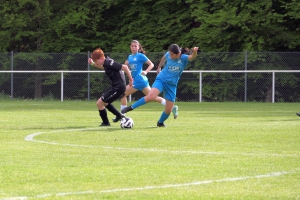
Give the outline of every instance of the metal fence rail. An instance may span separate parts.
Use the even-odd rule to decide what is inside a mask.
[[[270,102],[299,102],[300,80],[295,80],[294,84],[294,88],[297,88],[296,93],[299,96],[295,96],[292,101],[287,100],[283,101],[276,87],[276,85],[281,85],[276,82],[281,82],[285,74],[300,76],[300,70],[185,70],[180,81],[178,86],[177,97],[179,101],[197,101],[201,102],[206,101],[227,101],[241,101],[267,101],[264,99],[254,98],[249,100],[248,95],[253,96],[251,88],[254,87],[249,85],[251,79],[250,74],[256,74],[255,82],[259,82],[260,85],[254,88],[266,88],[266,86],[261,85],[261,81],[258,81],[262,74],[269,74],[269,77],[263,78],[266,85],[271,85],[271,90],[269,96],[271,95],[271,99]],[[12,99],[17,98],[34,99],[33,91],[37,85],[29,87],[20,87],[14,82],[20,82],[20,79],[24,79],[22,83],[32,79],[33,75],[39,74],[40,82],[43,87],[47,86],[52,89],[47,89],[42,98],[44,98],[50,95],[54,99],[60,99],[62,102],[65,99],[86,99],[88,100],[97,98],[98,97],[92,94],[93,83],[98,76],[99,82],[101,82],[97,91],[98,95],[111,84],[104,75],[104,71],[92,71],[76,70],[72,71],[64,70],[32,70],[28,71],[18,70],[0,70],[0,76],[4,74],[10,75],[10,84],[6,83],[5,85],[10,85],[10,98]],[[226,97],[225,99],[209,98],[206,94],[210,93],[209,89],[216,91],[212,87],[220,87],[220,85],[224,85],[224,82],[230,82],[234,85],[238,85],[243,86],[233,95],[240,95],[242,90],[244,99],[240,98],[237,100]],[[76,93],[79,89],[84,95],[82,96],[70,95],[69,86],[72,86]],[[156,71],[150,71],[149,76],[150,83],[154,81],[156,75]],[[130,100],[140,98],[144,94],[138,93],[130,96]],[[73,84],[80,80],[81,84],[84,83],[86,87],[75,85]],[[2,95],[7,94],[8,87],[6,87],[6,91],[2,90]],[[71,74],[79,74],[79,77],[72,77]],[[94,81],[90,78],[92,74],[95,74]],[[229,78],[220,75],[231,74]],[[193,90],[185,89],[190,86]],[[240,74],[234,78],[233,74]],[[20,95],[20,88],[24,95]],[[53,81],[48,81],[49,79],[53,79]],[[218,79],[217,83],[213,82]],[[227,93],[231,93],[230,89]],[[61,97],[57,97],[59,93]],[[197,94],[199,98],[195,98]],[[277,79],[277,75],[280,75]],[[71,82],[68,84],[65,82]],[[101,76],[98,75],[100,72]]]
[[[202,102],[213,101],[224,102],[229,101],[236,102],[240,101],[245,102],[300,102],[300,52],[249,52],[203,52],[199,53],[195,60],[189,63],[179,80],[176,101],[185,101]],[[94,67],[89,66],[87,62],[90,52],[76,53],[50,53],[0,52],[0,99],[55,99],[59,100],[76,99],[85,100],[98,99],[103,91],[110,85],[110,81],[103,72]],[[156,77],[156,68],[165,52],[150,52],[145,55],[153,62],[155,66],[147,76],[151,86]],[[109,56],[119,63],[124,63],[129,53],[108,53]],[[131,95],[132,101],[145,96],[139,91]],[[147,68],[146,64],[143,68]]]

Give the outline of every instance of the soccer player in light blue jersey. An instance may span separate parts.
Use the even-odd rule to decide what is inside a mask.
[[[167,120],[174,106],[175,101],[178,82],[180,78],[183,71],[187,65],[189,61],[192,61],[197,56],[197,52],[199,48],[197,47],[192,48],[192,53],[189,55],[186,54],[187,52],[186,48],[181,48],[176,44],[172,44],[169,48],[167,53],[163,56],[158,66],[157,71],[158,74],[155,81],[152,86],[152,88],[148,95],[140,99],[132,105],[124,108],[121,111],[123,114],[128,112],[156,99],[158,95],[162,92],[164,93],[164,97],[166,101],[165,109],[162,113],[157,123],[157,127],[165,127],[164,121]],[[163,71],[160,69],[164,65]]]
[[[154,65],[148,58],[145,54],[145,52],[142,46],[137,40],[133,40],[130,45],[131,53],[127,58],[126,62],[125,60],[125,65],[128,65],[131,71],[132,76],[134,81],[133,84],[133,88],[129,85],[126,86],[125,96],[121,99],[121,110],[126,107],[127,107],[127,97],[132,94],[138,91],[139,90],[143,92],[146,95],[150,92],[151,88],[148,81],[147,74],[154,66]],[[162,104],[162,105],[166,105],[166,100],[163,98],[158,96],[152,101],[155,101]],[[175,120],[176,119],[178,115],[178,107],[174,106],[172,110],[174,115]],[[148,65],[147,69],[143,70],[143,67],[144,63]],[[117,118],[113,119],[113,122],[117,122],[121,119],[117,117]]]

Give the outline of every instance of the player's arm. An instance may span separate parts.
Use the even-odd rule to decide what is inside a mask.
[[[196,47],[192,48],[192,54],[188,56],[188,60],[191,61],[196,58],[198,49],[199,49],[199,47]]]
[[[127,59],[124,63],[125,65],[129,66],[129,63]]]
[[[154,66],[154,65],[149,59],[144,63],[148,64],[148,68],[144,71],[142,71],[142,75],[145,75],[143,76],[147,75],[147,74]]]
[[[157,74],[160,73],[161,69],[161,68],[165,63],[166,61],[165,54],[161,59],[157,68]]]
[[[122,65],[122,69],[129,79],[129,86],[132,87],[133,83],[133,79],[131,75],[130,71],[127,65],[123,64]]]

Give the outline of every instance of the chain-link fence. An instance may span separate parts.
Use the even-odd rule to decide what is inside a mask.
[[[217,52],[213,53],[199,53],[195,60],[190,63],[182,75],[178,85],[177,96],[177,101],[192,101],[196,102],[207,101],[218,101],[222,102],[229,101],[266,102],[300,102],[300,53],[296,52]],[[98,99],[103,91],[110,86],[110,81],[103,72],[86,64],[90,53],[14,53],[0,53],[0,99],[51,99],[64,100],[68,99],[77,100],[89,100]],[[164,52],[151,52],[146,54],[149,59],[153,62],[155,66],[152,72],[147,75],[151,86],[154,81],[156,76],[156,68]],[[126,59],[129,53],[108,53],[107,55],[118,62],[123,63]],[[136,100],[144,95],[139,91],[131,96],[132,100]]]

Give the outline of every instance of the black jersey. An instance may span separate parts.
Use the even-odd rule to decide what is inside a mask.
[[[124,72],[122,70],[122,64],[116,62],[112,59],[108,57],[106,57],[103,65],[105,72],[105,73],[111,81],[112,82],[112,86],[113,88],[117,88],[120,90],[126,90],[126,84]]]

